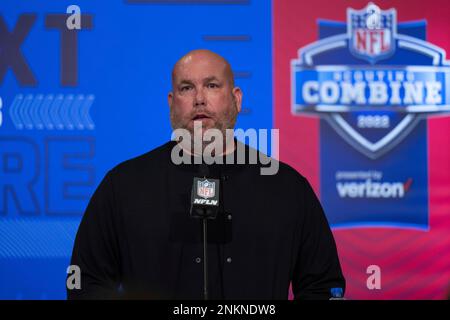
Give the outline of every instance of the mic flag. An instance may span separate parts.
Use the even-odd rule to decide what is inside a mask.
[[[219,208],[219,194],[220,190],[219,188],[220,182],[218,179],[194,177],[191,195],[191,205],[190,214],[192,218],[198,218],[215,219]]]

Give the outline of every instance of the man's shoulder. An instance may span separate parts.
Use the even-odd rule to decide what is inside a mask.
[[[279,168],[278,175],[280,179],[284,182],[288,183],[288,185],[292,183],[293,184],[300,185],[304,186],[304,185],[309,183],[307,179],[296,169],[290,165],[282,161],[278,161],[279,163]]]
[[[281,174],[292,178],[295,179],[303,181],[307,179],[298,171],[290,165],[282,161],[279,161],[279,165],[280,171]]]
[[[279,169],[275,172],[270,173],[272,174],[267,174],[267,176],[271,176],[285,179],[289,178],[297,181],[303,183],[307,181],[305,177],[298,171],[290,165],[273,157],[269,156],[263,152],[260,151],[246,144],[245,143],[245,148],[247,153],[256,152],[258,155],[259,164],[259,168],[263,167],[267,167],[271,165],[273,166],[273,162],[277,164],[275,167]]]
[[[174,144],[174,141],[169,141],[143,154],[133,158],[124,161],[120,163],[110,170],[113,174],[118,175],[127,174],[141,174],[144,172],[161,170],[161,167],[166,165],[170,155],[170,151]]]

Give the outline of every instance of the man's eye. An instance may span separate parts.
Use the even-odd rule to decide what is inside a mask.
[[[182,86],[180,90],[183,91],[187,91],[191,89],[193,87],[189,86],[183,86],[183,88]]]
[[[208,88],[218,88],[219,87],[218,84],[214,83],[209,83],[208,86]]]

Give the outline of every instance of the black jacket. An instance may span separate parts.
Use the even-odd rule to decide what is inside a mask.
[[[203,299],[202,225],[200,220],[190,218],[189,214],[192,180],[198,171],[198,165],[173,165],[170,155],[174,142],[170,142],[144,155],[124,162],[109,171],[92,196],[79,227],[74,246],[71,263],[81,268],[81,289],[68,290],[68,299],[117,298],[178,299]],[[260,175],[260,164],[210,165],[210,175],[221,179],[220,192],[220,210],[217,218],[208,223],[209,287],[210,299],[287,299],[290,282],[296,299],[329,299],[331,288],[338,287],[345,289],[345,281],[342,274],[334,239],[320,204],[306,179],[289,166],[280,162],[278,174],[274,175]]]

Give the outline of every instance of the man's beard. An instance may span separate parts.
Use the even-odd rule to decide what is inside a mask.
[[[235,136],[230,134],[229,129],[233,129],[235,125],[238,113],[236,103],[233,101],[233,106],[221,114],[214,114],[206,110],[197,109],[192,111],[187,118],[183,119],[180,117],[175,108],[171,108],[170,113],[170,117],[171,125],[173,130],[180,129],[184,129],[189,131],[191,138],[190,144],[192,153],[195,145],[197,145],[201,140],[202,153],[208,145],[217,141],[204,140],[205,131],[209,129],[216,129],[220,131],[222,135],[222,145],[225,147],[229,140]],[[201,121],[202,136],[196,135],[193,133],[199,133],[194,131],[194,126],[188,126],[196,113],[203,113],[211,119],[206,121],[214,121],[212,127],[205,128]]]

